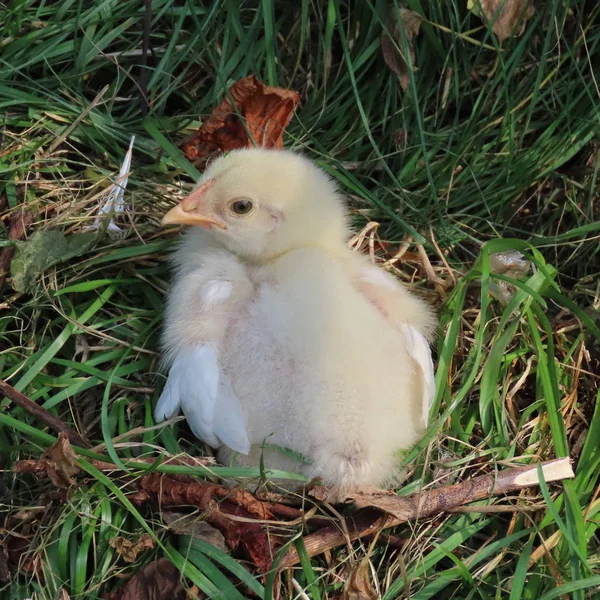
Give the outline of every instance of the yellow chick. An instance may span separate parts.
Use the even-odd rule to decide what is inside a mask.
[[[325,485],[340,492],[394,483],[399,476],[397,451],[413,446],[425,429],[435,390],[434,373],[429,344],[436,322],[430,307],[407,291],[395,278],[348,248],[349,227],[345,205],[333,181],[311,161],[291,151],[248,149],[230,153],[209,165],[198,188],[163,217],[163,224],[192,225],[175,254],[175,277],[167,305],[164,335],[165,365],[170,367],[168,379],[154,411],[157,422],[183,412],[194,435],[217,449],[220,461],[228,462],[235,451],[237,464],[257,466],[263,451],[266,468],[290,470],[321,478]],[[264,448],[265,442],[301,453],[310,463],[297,462],[287,454]]]

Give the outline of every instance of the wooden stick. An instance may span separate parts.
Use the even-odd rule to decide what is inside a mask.
[[[58,433],[62,432],[68,437],[70,442],[82,448],[89,448],[89,444],[73,429],[68,426],[61,420],[53,415],[48,411],[28,398],[9,384],[4,381],[0,380],[0,393],[28,412],[30,414]]]
[[[345,531],[334,525],[326,525],[303,539],[309,558],[351,541],[363,538],[371,539],[383,530],[407,521],[452,511],[465,504],[511,492],[539,484],[538,464],[528,466],[509,469],[493,474],[478,476],[461,483],[401,497],[391,492],[379,491],[355,494],[351,499],[360,510],[353,515],[345,518]],[[302,519],[320,521],[320,517],[304,513],[299,509],[281,504],[285,496],[269,495],[269,501],[261,500],[244,489],[229,489],[210,482],[195,481],[193,477],[152,473],[135,481],[139,491],[129,498],[140,504],[154,497],[163,505],[195,505],[208,512],[216,526],[227,533],[234,546],[241,541],[261,569],[269,567],[270,561],[262,563],[262,554],[252,545],[257,540],[264,546],[264,532],[259,531],[261,522],[273,522],[275,516],[285,519],[277,523],[283,526]],[[574,477],[569,458],[564,458],[540,463],[545,481],[550,482]],[[13,464],[13,471],[38,473],[46,471],[47,467],[44,461],[24,460]],[[296,550],[289,550],[281,564],[281,568],[291,567],[299,561]],[[195,464],[198,459],[187,457],[171,457],[164,464]],[[92,461],[98,469],[105,471],[119,470],[115,465],[100,461]],[[238,520],[252,529],[250,537],[246,539],[239,528]],[[394,547],[400,547],[403,540],[389,539]],[[137,459],[140,465],[152,463],[154,459]],[[220,510],[214,511],[218,498]],[[473,507],[484,511],[487,507]]]
[[[458,484],[401,497],[394,494],[360,494],[354,497],[354,503],[361,509],[352,517],[346,518],[348,534],[351,541],[371,535],[380,530],[392,527],[404,522],[437,514],[467,503],[533,486],[539,483],[537,464],[510,469],[491,475],[482,475]],[[336,526],[327,526],[304,538],[304,544],[309,557],[315,556],[343,544],[347,541],[346,535]],[[575,477],[569,459],[565,458],[541,463],[544,479],[548,482]],[[280,568],[288,568],[300,561],[296,549],[291,549],[282,560]]]

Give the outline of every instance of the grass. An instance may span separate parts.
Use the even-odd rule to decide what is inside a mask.
[[[283,597],[299,598],[291,576],[309,599],[334,598],[350,570],[366,558],[382,598],[499,599],[594,598],[600,588],[600,402],[599,255],[600,5],[579,0],[541,2],[521,36],[500,42],[460,0],[407,0],[408,7],[426,16],[415,44],[417,70],[410,73],[410,88],[403,92],[381,56],[379,40],[387,19],[383,1],[224,2],[153,1],[147,64],[142,61],[144,5],[130,0],[96,2],[19,0],[0,7],[0,191],[5,216],[24,206],[34,212],[33,230],[59,229],[71,237],[89,224],[124,157],[131,135],[136,137],[122,236],[103,235],[87,253],[47,269],[27,294],[4,288],[1,317],[0,377],[98,443],[116,465],[137,456],[158,457],[161,452],[200,454],[186,426],[154,430],[151,411],[161,386],[157,370],[157,344],[174,235],[158,228],[160,217],[191,185],[196,171],[177,150],[177,144],[198,127],[233,81],[252,72],[266,82],[301,90],[304,99],[286,134],[286,145],[305,150],[337,179],[353,205],[357,229],[374,220],[388,259],[408,235],[425,246],[437,283],[412,261],[398,260],[392,269],[437,304],[441,320],[436,355],[438,391],[429,435],[410,454],[411,474],[400,494],[465,478],[513,463],[516,456],[536,460],[570,455],[575,461],[575,480],[488,502],[488,511],[441,515],[396,530],[408,540],[401,552],[360,543],[311,560],[302,552],[301,529],[296,530],[301,567],[284,576]],[[199,540],[173,535],[151,509],[133,507],[118,483],[96,470],[81,452],[81,464],[87,475],[64,499],[49,482],[11,473],[13,461],[38,457],[56,438],[43,425],[5,399],[0,401],[0,458],[4,482],[2,540],[14,572],[1,597],[52,599],[62,587],[74,598],[100,598],[152,559],[165,555],[209,598],[273,597],[269,582],[255,577],[244,563]],[[490,269],[491,253],[519,249],[536,267],[518,283],[507,306],[488,293],[502,278]],[[147,531],[159,544],[127,565],[107,542],[118,534],[133,539]],[[220,476],[258,476],[253,470],[214,468]]]

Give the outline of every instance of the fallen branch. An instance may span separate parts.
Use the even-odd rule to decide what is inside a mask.
[[[461,483],[401,497],[392,492],[380,491],[354,494],[349,500],[360,509],[353,515],[345,518],[343,530],[329,518],[317,515],[315,505],[308,512],[282,503],[291,500],[295,497],[263,492],[255,495],[245,489],[224,487],[211,481],[202,480],[186,475],[171,475],[154,472],[128,482],[135,490],[127,497],[139,505],[152,500],[162,506],[186,505],[198,507],[202,511],[204,519],[221,531],[230,549],[241,547],[262,573],[270,571],[273,553],[284,541],[283,529],[309,522],[322,527],[303,539],[309,557],[315,556],[351,541],[359,539],[374,539],[400,548],[402,540],[380,534],[383,530],[407,521],[452,511],[466,504],[539,484],[538,464],[509,469],[493,474],[478,476]],[[72,451],[63,446],[58,454],[54,453],[51,460],[26,460],[17,462],[13,467],[14,472],[56,475]],[[548,483],[574,477],[569,458],[540,463],[544,478]],[[187,457],[170,457],[162,464],[197,464],[204,460]],[[292,548],[283,559],[281,568],[291,567],[300,560],[296,552]],[[101,461],[93,461],[94,466],[103,471],[118,471],[117,466]],[[128,468],[136,461],[142,466],[154,463],[154,459],[128,461]],[[67,483],[75,472],[69,470],[66,474]],[[74,466],[70,459],[66,466]],[[63,436],[59,436],[58,447]]]
[[[361,510],[352,517],[345,519],[349,538],[353,541],[371,535],[380,530],[396,526],[404,522],[435,515],[464,504],[533,486],[539,483],[538,464],[510,469],[491,475],[482,475],[458,484],[401,497],[391,493],[356,495],[352,499]],[[348,538],[337,526],[327,526],[304,538],[304,544],[309,557],[315,556],[345,543]],[[574,477],[569,458],[565,458],[541,463],[542,472],[546,482],[557,481]],[[300,561],[296,549],[291,549],[282,560],[281,568],[290,567]]]
[[[68,437],[69,441],[78,446],[84,448],[89,448],[89,444],[74,430],[68,426],[61,420],[53,415],[48,411],[31,400],[9,384],[0,379],[0,393],[25,410],[30,414],[58,433],[62,432]]]

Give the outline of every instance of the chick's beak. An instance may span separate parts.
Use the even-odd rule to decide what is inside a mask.
[[[226,228],[225,223],[202,214],[198,209],[201,202],[202,198],[215,181],[208,181],[201,186],[177,205],[165,214],[161,222],[162,226],[169,225],[193,225],[209,229],[215,227],[222,229]]]
[[[225,229],[225,225],[219,221],[200,214],[185,210],[180,203],[165,214],[161,222],[162,226],[169,225],[194,225],[206,228],[217,227],[221,229]]]

